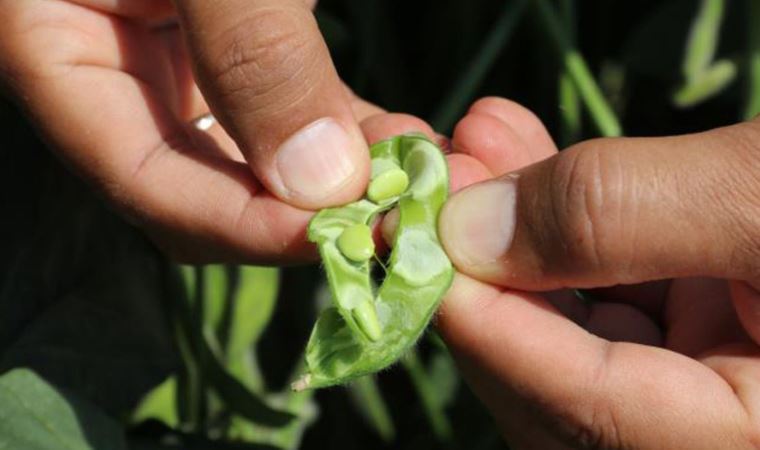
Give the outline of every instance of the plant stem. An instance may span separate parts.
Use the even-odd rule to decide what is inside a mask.
[[[623,133],[618,119],[602,93],[584,59],[573,43],[561,23],[554,8],[545,0],[535,0],[544,23],[556,46],[568,75],[573,82],[599,131],[602,135],[610,137],[619,136]]]
[[[562,70],[558,82],[558,92],[560,112],[560,145],[564,148],[576,142],[580,139],[582,125],[580,104],[578,100],[578,93],[567,70]],[[565,28],[570,38],[575,43],[575,36],[576,32],[575,27],[576,22],[575,15],[575,6],[573,0],[561,0],[560,4],[562,19]]]
[[[411,350],[402,360],[402,364],[408,373],[423,405],[426,414],[435,435],[439,441],[444,442],[450,441],[452,434],[452,428],[441,403],[438,399],[438,393],[418,355],[415,350]]]
[[[744,115],[745,119],[749,120],[760,114],[760,29],[758,26],[760,23],[760,3],[756,0],[747,0],[748,17],[747,24],[747,34],[748,38],[747,47],[748,59],[747,63],[748,101],[745,108]]]
[[[370,424],[380,436],[384,442],[391,442],[395,437],[395,428],[390,413],[374,378],[370,375],[358,379],[353,383],[349,387],[351,393],[356,399],[357,406],[365,413]]]
[[[496,59],[508,41],[511,34],[527,3],[527,0],[519,0],[512,2],[506,2],[502,12],[486,38],[485,42],[462,75],[457,81],[451,90],[449,95],[437,109],[430,121],[434,129],[441,132],[446,132],[450,131],[457,119],[465,110],[468,104],[474,97],[483,80],[488,73]]]
[[[183,361],[184,371],[180,376],[178,387],[182,403],[182,418],[188,430],[196,432],[202,428],[205,414],[205,395],[204,378],[199,357],[193,350],[194,346],[193,339],[187,332],[182,319],[183,315],[179,308],[173,307],[173,314],[174,322],[173,327],[177,344]],[[184,299],[174,299],[178,302],[188,302],[188,309],[200,302],[199,297],[200,269],[193,266],[180,266],[180,272],[184,285]]]

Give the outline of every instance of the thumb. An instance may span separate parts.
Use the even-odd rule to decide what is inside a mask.
[[[506,176],[473,186],[453,196],[442,212],[439,226],[443,245],[459,270],[480,280],[521,289],[546,290],[564,287],[595,287],[685,276],[708,276],[746,280],[757,277],[757,257],[760,252],[760,156],[758,124],[747,123],[699,134],[664,138],[630,138],[594,140],[579,144],[549,159]]]
[[[348,93],[337,74],[310,7],[314,3],[303,0],[232,0],[221,3],[202,0],[175,0],[200,86],[214,114],[240,147],[255,174],[274,195],[293,205],[306,208],[316,208],[348,202],[361,195],[370,174],[367,147],[351,110]]]

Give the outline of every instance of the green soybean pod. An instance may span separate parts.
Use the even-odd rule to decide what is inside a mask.
[[[378,371],[397,361],[417,340],[424,331],[453,278],[453,268],[442,248],[437,235],[437,217],[448,195],[448,170],[443,154],[430,140],[418,135],[402,135],[374,145],[370,149],[373,163],[373,182],[385,179],[390,185],[376,187],[382,194],[341,207],[321,210],[309,224],[309,239],[318,244],[334,304],[320,315],[308,342],[306,352],[306,373],[293,385],[294,389],[318,388],[343,383],[360,376]],[[371,289],[369,260],[359,261],[351,257],[354,249],[341,251],[340,239],[348,229],[371,223],[375,216],[397,205],[400,213],[399,223],[389,259],[386,276],[375,295]],[[406,176],[381,176],[399,170]]]

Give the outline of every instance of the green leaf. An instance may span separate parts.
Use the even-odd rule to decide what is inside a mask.
[[[277,427],[264,426],[239,416],[233,417],[230,433],[231,438],[253,443],[272,445],[284,450],[296,450],[300,445],[305,430],[316,420],[319,411],[316,403],[313,398],[315,391],[305,391],[299,392],[288,391],[268,397],[270,402],[279,408],[290,412],[294,415],[295,419],[285,426]]]
[[[736,79],[737,71],[736,64],[728,60],[721,60],[716,62],[709,68],[704,70],[699,77],[693,79],[673,93],[673,103],[680,108],[687,108],[692,107],[709,99],[716,96],[722,92]]]
[[[170,427],[176,427],[179,422],[177,407],[177,379],[174,377],[169,377],[145,396],[136,409],[132,418],[132,422],[137,423],[151,419],[158,420]]]
[[[282,426],[294,419],[293,415],[273,408],[260,398],[230,373],[219,359],[217,355],[203,336],[202,325],[191,310],[191,306],[187,300],[178,296],[170,296],[173,312],[176,316],[181,333],[197,358],[204,378],[208,377],[209,385],[230,410],[252,421],[273,426]]]
[[[0,378],[0,450],[126,450],[126,444],[123,433],[117,423],[87,403],[69,394],[63,394],[51,386],[32,371],[25,369],[15,369]]]
[[[176,364],[175,350],[167,329],[166,318],[162,310],[162,280],[155,259],[136,255],[115,258],[111,264],[101,266],[101,270],[90,272],[90,278],[59,299],[46,300],[51,304],[26,321],[26,326],[0,356],[0,370],[7,370],[17,367],[30,367],[59,386],[74,390],[112,414],[127,414],[146,392],[167,376]],[[5,298],[2,302],[25,302],[23,298]]]
[[[209,355],[206,369],[214,390],[232,411],[254,422],[274,426],[282,426],[291,422],[296,417],[289,413],[272,408],[255,394],[246,388],[242,383],[229,373],[225,369],[214,357]]]
[[[13,201],[4,204],[0,228],[0,246],[4,252],[0,262],[0,372],[19,367],[28,367],[56,385],[76,392],[115,416],[127,415],[148,390],[164,379],[177,363],[176,352],[171,339],[164,307],[165,281],[162,270],[164,259],[139,231],[125,223],[103,205],[88,188],[57,164],[50,153],[37,148],[32,139],[16,142],[5,140],[1,146],[14,157],[0,164],[0,192],[13,192]],[[13,124],[14,133],[22,124]]]
[[[277,299],[279,288],[279,269],[275,268],[239,266],[239,284],[236,292],[232,300],[228,342],[227,347],[227,367],[231,374],[237,378],[250,389],[260,391],[264,388],[262,378],[258,368],[258,363],[253,352],[255,344],[258,340],[271,319]]]
[[[228,344],[228,353],[232,359],[241,352],[248,351],[251,345],[257,342],[272,317],[279,289],[279,270],[276,268],[262,267],[240,266],[238,289],[233,300],[233,310],[230,337]]]

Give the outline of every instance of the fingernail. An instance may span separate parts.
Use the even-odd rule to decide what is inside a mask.
[[[351,153],[351,146],[355,144],[345,129],[332,118],[324,118],[311,123],[297,132],[282,144],[276,154],[276,163],[283,187],[289,197],[297,197],[304,202],[316,202],[326,199],[335,193],[354,176],[356,169]]]
[[[451,198],[442,211],[440,222],[440,227],[442,242],[448,254],[457,266],[479,266],[491,263],[501,258],[508,251],[513,239],[516,220],[516,185],[517,179],[514,175],[474,185],[459,192]]]

